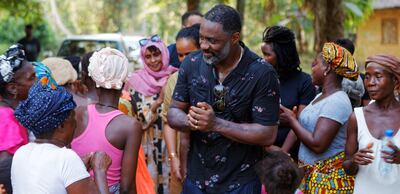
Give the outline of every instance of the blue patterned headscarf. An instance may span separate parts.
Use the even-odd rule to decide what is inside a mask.
[[[16,109],[14,114],[17,119],[24,127],[33,132],[36,137],[53,131],[68,118],[69,114],[76,106],[75,102],[73,100],[73,96],[63,87],[58,87],[54,84],[52,84],[53,81],[50,70],[41,64],[36,64],[35,69],[37,75],[40,80],[33,85],[29,92],[28,98],[20,103]]]
[[[6,52],[2,55],[0,55],[0,84],[4,83],[8,83],[12,80],[14,76],[14,72],[16,72],[22,66],[22,62],[26,59],[22,44],[15,44],[8,48]]]

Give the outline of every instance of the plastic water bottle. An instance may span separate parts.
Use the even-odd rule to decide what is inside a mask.
[[[392,142],[393,133],[394,133],[392,129],[386,129],[385,132],[383,140],[382,138],[381,150],[384,151],[391,153],[394,151],[392,148],[388,147],[389,142]],[[379,166],[379,169],[382,175],[387,175],[392,169],[392,164],[386,162],[382,159]]]

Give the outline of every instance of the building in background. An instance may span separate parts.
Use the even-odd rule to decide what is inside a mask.
[[[367,57],[376,54],[384,53],[391,54],[400,58],[400,0],[374,0],[373,5],[373,12],[359,27],[357,33],[356,47],[355,52],[355,57],[362,67]]]

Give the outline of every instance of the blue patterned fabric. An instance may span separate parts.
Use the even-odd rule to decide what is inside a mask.
[[[76,106],[75,102],[73,100],[73,96],[63,87],[57,87],[53,89],[47,84],[41,84],[40,81],[34,84],[30,90],[27,100],[21,102],[16,109],[14,114],[17,119],[24,127],[33,132],[34,136],[39,136],[53,131],[61,124],[67,119],[70,113]]]

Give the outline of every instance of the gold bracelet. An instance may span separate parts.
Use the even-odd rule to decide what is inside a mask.
[[[169,154],[168,160],[171,161],[172,159],[177,157],[176,153],[173,152]]]

